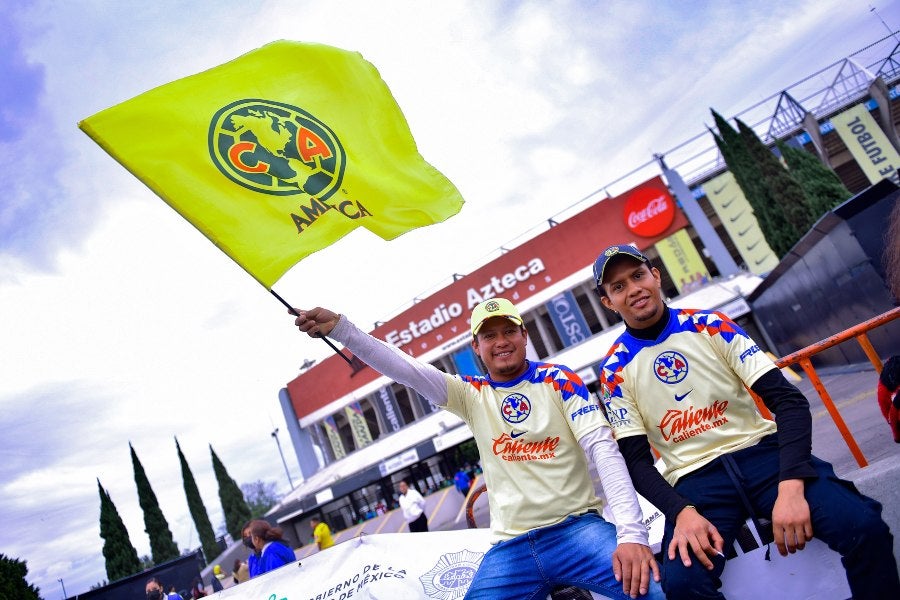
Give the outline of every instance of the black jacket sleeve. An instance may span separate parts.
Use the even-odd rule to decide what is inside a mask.
[[[664,515],[666,519],[673,521],[680,511],[690,504],[688,500],[679,495],[656,468],[647,436],[643,435],[624,437],[617,442],[621,453],[624,458],[631,478],[636,491],[660,510]]]
[[[796,387],[787,381],[779,369],[772,369],[764,374],[750,387],[763,401],[767,408],[774,413],[777,429],[780,469],[779,480],[815,478],[817,474],[811,462],[811,416],[808,400]]]

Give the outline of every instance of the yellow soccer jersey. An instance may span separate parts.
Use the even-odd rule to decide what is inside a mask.
[[[683,475],[698,469],[721,455],[752,445],[776,430],[775,423],[762,417],[745,386],[750,386],[764,373],[777,367],[740,327],[721,313],[697,310],[669,308],[669,324],[656,340],[641,340],[625,332],[616,341],[605,358],[601,371],[601,382],[607,416],[617,439],[637,435],[647,435],[651,444],[660,454],[665,465],[664,476],[672,486]]]
[[[445,375],[448,383],[448,402],[445,408],[464,420],[472,430],[478,447],[488,492],[492,530],[495,541],[512,538],[535,528],[556,524],[573,514],[580,514],[592,509],[602,511],[603,503],[596,495],[588,471],[586,455],[577,442],[583,435],[608,424],[596,399],[591,396],[578,375],[563,366],[530,362],[528,370],[516,380],[500,383],[481,377]]]
[[[315,527],[313,536],[321,551],[334,545],[333,538],[329,526],[323,522],[319,522]]]

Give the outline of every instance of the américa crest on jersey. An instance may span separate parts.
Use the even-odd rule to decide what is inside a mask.
[[[346,218],[357,219],[371,215],[360,202],[334,195],[340,190],[346,167],[347,156],[337,136],[325,123],[303,109],[283,103],[260,99],[243,99],[231,103],[217,111],[211,120],[208,138],[209,151],[214,164],[231,181],[245,188],[262,194],[280,196],[301,195],[297,210],[289,214],[300,234],[328,210],[336,210]]]

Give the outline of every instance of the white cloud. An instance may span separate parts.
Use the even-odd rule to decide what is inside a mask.
[[[43,73],[29,126],[15,142],[0,140],[0,162],[18,167],[0,176],[5,205],[18,207],[0,243],[0,361],[0,500],[7,523],[0,536],[3,551],[27,560],[31,579],[52,599],[63,577],[70,595],[106,578],[100,553],[98,477],[110,493],[141,556],[149,553],[127,445],[133,443],[180,549],[199,544],[188,512],[173,438],[177,436],[196,479],[214,528],[223,520],[209,455],[210,443],[239,484],[261,479],[288,484],[270,432],[279,426],[287,460],[298,479],[276,394],[306,358],[319,358],[332,352],[295,331],[285,309],[266,291],[100,150],[75,125],[80,119],[158,85],[213,66],[277,38],[315,41],[357,50],[378,67],[408,119],[422,154],[458,186],[468,202],[458,216],[387,243],[362,230],[303,261],[274,286],[294,306],[335,306],[364,326],[384,319],[458,272],[467,272],[501,246],[662,151],[702,130],[710,105],[731,113],[884,34],[866,7],[832,0],[786,4],[776,2],[700,3],[690,8],[638,2],[493,3],[349,2],[202,2],[112,3],[100,0],[59,3],[38,0],[11,13],[21,57]]]

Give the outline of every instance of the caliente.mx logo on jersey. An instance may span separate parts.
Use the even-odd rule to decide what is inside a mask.
[[[675,384],[682,381],[688,373],[689,368],[687,360],[683,355],[675,351],[669,350],[663,352],[657,356],[654,362],[653,368],[655,376],[661,381],[667,384]]]
[[[513,393],[508,396],[502,401],[500,409],[502,418],[509,423],[516,424],[523,422],[530,415],[531,409],[531,404],[529,399],[521,393]]]

